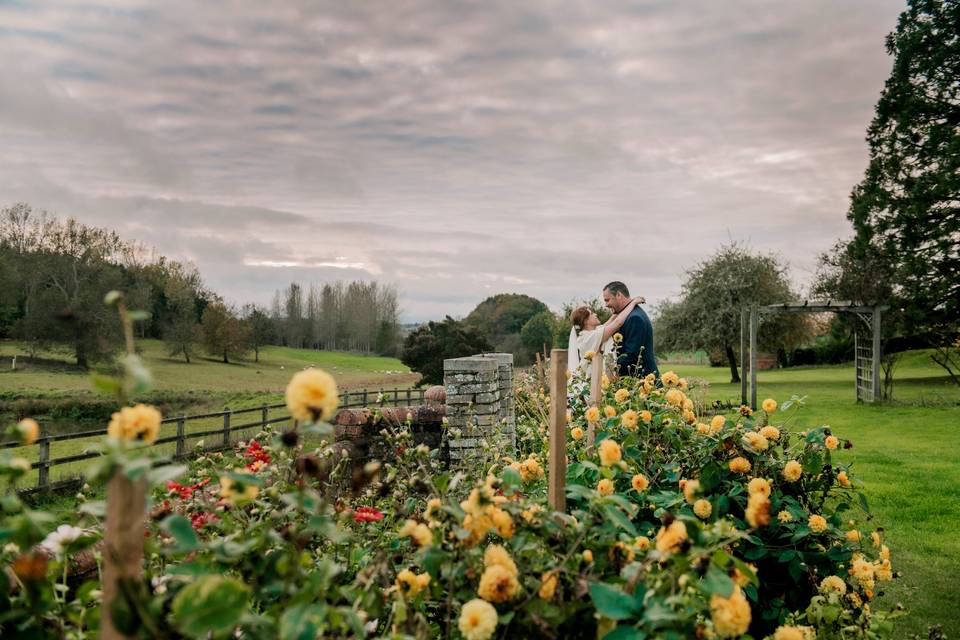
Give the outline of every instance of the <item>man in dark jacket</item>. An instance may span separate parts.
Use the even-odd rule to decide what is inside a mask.
[[[659,381],[660,375],[656,362],[653,343],[653,329],[651,321],[639,304],[630,314],[621,329],[623,340],[619,347],[619,353],[617,361],[619,375],[641,377],[654,373]],[[615,314],[620,312],[630,301],[629,291],[625,284],[615,280],[604,287],[603,296],[605,306]]]

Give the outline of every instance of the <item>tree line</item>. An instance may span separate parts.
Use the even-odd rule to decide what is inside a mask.
[[[141,337],[163,339],[170,357],[182,357],[187,364],[202,353],[229,362],[252,354],[258,362],[262,346],[273,344],[319,349],[344,349],[390,354],[395,353],[399,339],[397,292],[394,287],[362,282],[311,285],[305,298],[301,284],[291,284],[270,308],[254,304],[232,305],[206,286],[194,265],[171,260],[141,243],[123,239],[115,231],[86,225],[72,218],[60,219],[20,203],[0,209],[0,337],[22,341],[32,357],[50,347],[69,348],[78,367],[87,368],[98,362],[109,361],[120,341],[120,323],[102,302],[107,291],[123,290],[130,308],[146,311],[150,316],[136,327]]]

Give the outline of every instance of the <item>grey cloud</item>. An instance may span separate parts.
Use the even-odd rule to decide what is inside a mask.
[[[789,2],[579,3],[544,0],[520,4],[503,0],[475,5],[429,1],[351,3],[291,1],[266,4],[234,0],[217,7],[189,0],[162,3],[100,0],[79,5],[48,0],[0,7],[0,56],[22,64],[0,71],[0,179],[7,196],[124,230],[173,254],[194,258],[211,283],[233,300],[260,299],[292,278],[374,277],[400,285],[410,318],[466,313],[479,298],[503,288],[521,290],[554,304],[590,294],[612,277],[626,278],[653,301],[675,293],[685,270],[727,239],[747,241],[756,249],[778,251],[794,265],[798,285],[808,278],[816,255],[849,229],[844,217],[848,195],[866,163],[864,132],[890,64],[882,45],[902,6],[899,0]],[[276,264],[297,261],[312,265],[338,256],[371,270],[243,266],[245,258]]]

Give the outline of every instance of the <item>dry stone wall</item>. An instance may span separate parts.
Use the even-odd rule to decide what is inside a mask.
[[[485,439],[500,438],[508,440],[508,446],[514,450],[516,445],[515,411],[513,391],[513,355],[508,353],[492,353],[444,360],[444,382],[446,390],[446,416],[451,431],[449,446],[451,461],[463,460],[481,447]]]

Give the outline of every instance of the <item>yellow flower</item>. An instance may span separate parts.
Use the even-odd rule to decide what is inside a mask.
[[[862,538],[862,533],[858,530],[854,529],[846,532],[845,536],[848,541],[853,542],[860,542]]]
[[[838,483],[843,487],[850,487],[851,484],[847,475],[846,471],[840,471],[837,476]]]
[[[656,547],[659,552],[667,554],[676,552],[680,550],[681,546],[687,538],[687,532],[686,527],[681,520],[675,520],[667,527],[661,527],[656,537]]]
[[[603,466],[611,466],[621,461],[622,457],[622,452],[618,443],[608,438],[600,442],[598,449],[599,458]]]
[[[771,492],[771,487],[769,481],[763,478],[752,478],[748,484],[748,493],[751,495],[758,494],[764,497],[769,497]]]
[[[672,371],[668,371],[661,376],[662,383],[666,386],[671,387],[675,386],[679,384],[679,376]]]
[[[682,390],[687,390],[688,386],[688,381],[684,378],[680,378],[678,381],[678,387]]]
[[[642,552],[646,551],[650,548],[651,542],[648,537],[644,536],[638,536],[633,543],[635,547]]]
[[[882,582],[887,582],[893,579],[892,567],[890,561],[887,559],[883,559],[874,564],[876,579]]]
[[[890,552],[889,548],[885,545],[881,546],[880,554],[880,558],[885,560],[889,560],[890,556]]]
[[[412,519],[408,519],[398,532],[398,537],[410,537],[412,543],[419,547],[423,547],[430,546],[433,540],[433,535],[428,526],[422,523],[418,523]]]
[[[712,512],[712,505],[708,500],[700,499],[694,503],[693,508],[694,513],[701,519],[705,519],[709,518]]]
[[[396,583],[399,590],[405,595],[411,597],[415,597],[428,586],[431,578],[429,573],[416,574],[408,569],[403,569],[397,576]]]
[[[874,565],[861,557],[854,556],[848,571],[851,576],[859,582],[860,586],[864,589],[872,589],[874,586],[874,580],[875,572]]]
[[[487,547],[484,553],[484,565],[487,569],[492,566],[500,566],[506,569],[512,576],[518,576],[518,570],[516,565],[509,553],[502,545],[492,544]]]
[[[729,468],[731,472],[744,474],[749,472],[752,467],[750,461],[740,455],[729,462]]]
[[[827,449],[834,450],[838,447],[839,441],[836,436],[830,435],[825,438],[824,444]]]
[[[748,523],[751,527],[759,527],[768,525],[770,521],[770,502],[768,496],[761,493],[751,493],[748,499],[748,504],[745,513],[745,517]]]
[[[606,405],[604,408],[604,413],[605,417],[609,418],[616,417],[617,413],[616,409],[610,405]]]
[[[824,577],[819,586],[819,591],[824,594],[832,592],[838,593],[841,595],[845,594],[847,590],[847,585],[843,579],[835,575]]]
[[[681,406],[683,402],[684,398],[683,392],[678,389],[670,389],[666,392],[665,399],[669,405],[677,407]]]
[[[589,350],[584,353],[584,358],[587,360],[592,360],[595,355],[595,351],[591,350]]]
[[[113,413],[108,428],[108,436],[119,440],[130,441],[136,440],[148,443],[155,441],[159,433],[161,418],[160,412],[152,406],[138,404],[132,407],[124,407],[118,412]]]
[[[579,427],[574,427],[571,431],[571,437],[576,441],[581,440],[584,436],[584,430]]]
[[[624,403],[628,399],[630,395],[630,390],[623,388],[616,390],[614,398],[617,403]]]
[[[779,429],[773,426],[767,426],[763,427],[760,431],[760,435],[769,440],[778,440],[781,436]]]
[[[26,445],[31,445],[35,443],[39,436],[39,424],[33,418],[25,418],[18,423],[16,430],[19,435],[21,444]]]
[[[761,407],[767,414],[775,412],[777,408],[777,401],[771,398],[763,400]]]
[[[515,575],[501,565],[493,565],[486,568],[481,577],[477,595],[490,602],[505,602],[513,598],[519,589],[519,584]]]
[[[777,515],[778,520],[782,523],[786,523],[792,521],[793,517],[791,513],[785,510],[781,510]]]
[[[513,521],[509,513],[500,509],[494,509],[493,513],[491,517],[499,535],[505,539],[511,538],[514,534],[515,529]]]
[[[441,508],[442,503],[440,498],[432,498],[427,501],[427,506],[426,510],[424,514],[426,518],[432,518],[433,514]]]
[[[791,460],[786,463],[782,472],[783,477],[789,482],[796,482],[802,475],[802,466],[797,460]]]
[[[251,501],[256,498],[259,492],[259,487],[253,484],[242,484],[227,476],[223,476],[219,479],[221,487],[220,495],[222,499],[232,506],[234,506]]]
[[[593,423],[599,421],[600,417],[600,410],[596,407],[589,407],[585,413],[585,417],[587,421]]]
[[[496,609],[483,599],[474,599],[463,605],[458,623],[458,628],[466,640],[488,640],[493,634],[498,623],[498,615]]]
[[[610,385],[610,381],[609,377],[605,374],[603,374],[601,378],[601,388],[604,390],[608,389]]]
[[[638,416],[636,411],[631,409],[624,412],[621,417],[621,425],[625,428],[629,430],[634,430],[637,428],[637,424]]]
[[[685,499],[688,503],[693,504],[696,496],[700,490],[700,482],[695,479],[692,480],[680,480],[680,486],[683,492]]]
[[[811,640],[815,637],[811,627],[791,626],[779,626],[773,635],[773,640]]]
[[[333,377],[325,371],[313,368],[309,368],[295,374],[291,379],[286,389],[285,397],[287,407],[294,419],[303,422],[311,423],[332,418],[339,402],[336,383]]]
[[[871,534],[871,541],[875,547],[881,547],[881,539],[878,531],[873,531]]]
[[[538,505],[534,504],[529,507],[521,512],[521,516],[527,523],[531,523],[535,520],[537,515],[543,509]]]
[[[549,572],[545,572],[541,577],[541,585],[538,594],[541,599],[548,601],[552,600],[555,594],[558,581],[557,573],[554,570]]]
[[[531,456],[520,464],[520,471],[522,479],[525,483],[545,476],[545,472],[536,459]]]
[[[620,567],[633,561],[635,556],[635,552],[633,548],[628,546],[622,541],[618,541],[610,548],[609,553],[610,560]]]
[[[602,479],[598,482],[597,489],[601,496],[607,496],[611,495],[614,491],[614,485],[612,481],[608,479]]]
[[[619,332],[616,333],[612,335],[613,343],[618,344],[622,343],[623,339],[623,335]]]
[[[828,524],[825,518],[816,514],[811,514],[808,520],[808,527],[814,532],[821,533],[828,528]]]
[[[721,430],[724,426],[726,422],[726,418],[722,415],[715,415],[711,420],[711,426],[714,432]]]
[[[753,431],[749,431],[743,434],[742,443],[756,452],[761,452],[767,450],[769,446],[769,442],[765,437],[758,433]]]
[[[710,601],[711,616],[716,634],[721,638],[736,637],[745,634],[751,621],[751,609],[739,586],[734,585],[734,591],[728,599],[716,594],[712,595]]]
[[[587,549],[582,552],[582,557],[584,561],[588,563],[592,563],[593,561],[593,553],[591,550]]]
[[[647,478],[642,474],[638,474],[633,476],[631,480],[631,484],[634,490],[638,492],[642,492],[646,490],[649,486],[649,482]]]
[[[645,423],[649,424],[652,420],[652,416],[651,412],[647,410],[640,411],[640,419]]]
[[[743,417],[749,417],[753,415],[753,409],[746,405],[741,405],[739,408],[739,412]]]

